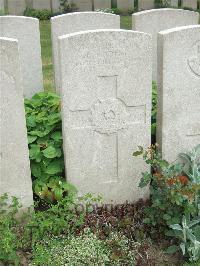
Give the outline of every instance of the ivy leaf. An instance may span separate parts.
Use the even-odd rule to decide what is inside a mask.
[[[41,150],[40,152],[40,147],[37,145],[31,145],[31,147],[29,151],[29,155],[31,160],[35,160],[36,162],[40,162],[42,157]]]
[[[134,152],[133,155],[135,157],[136,157],[142,154],[143,152],[143,147],[139,146],[138,145],[139,150]]]
[[[59,173],[63,173],[62,172],[64,168],[64,165],[62,161],[58,159],[59,160],[53,160],[47,167],[45,172],[50,175],[54,175]]]
[[[169,247],[168,247],[165,252],[165,253],[169,254],[173,254],[177,252],[179,250],[179,246],[173,245]]]
[[[31,170],[32,174],[34,177],[41,178],[42,177],[42,173],[40,165],[40,163],[31,162]]]
[[[44,151],[43,149],[43,155],[47,158],[53,158],[57,157],[57,150],[52,146],[47,147]]]
[[[56,141],[58,141],[62,140],[62,133],[59,131],[57,131],[51,134],[51,138]]]
[[[28,135],[28,144],[30,144],[34,142],[37,138],[37,136],[34,136]]]

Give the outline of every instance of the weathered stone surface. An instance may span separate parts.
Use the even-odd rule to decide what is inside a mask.
[[[46,10],[51,10],[51,4],[50,0],[33,0],[32,3],[34,9],[39,10],[48,9]]]
[[[177,0],[170,0],[169,2],[171,7],[178,7],[179,1]]]
[[[24,208],[28,207],[33,204],[32,184],[31,179],[30,164],[28,151],[28,147],[25,117],[22,87],[22,78],[20,70],[19,55],[17,40],[4,38],[0,38],[0,113],[0,195],[7,193],[11,196],[15,196],[19,198]]]
[[[188,152],[196,145],[200,143],[200,62],[200,25],[184,27],[163,31],[158,34],[158,47],[160,55],[158,63],[159,75],[158,85],[159,89],[158,122],[158,133],[157,131],[158,141],[161,145],[162,151],[164,158],[170,161],[174,161],[180,152]]]
[[[196,10],[197,8],[197,0],[182,0],[182,7],[192,8],[192,9]]]
[[[135,30],[152,34],[153,38],[153,80],[157,80],[157,58],[159,55],[157,52],[157,33],[162,30],[168,29],[176,27],[189,25],[198,24],[199,18],[199,13],[196,12],[179,9],[165,8],[161,9],[155,9],[147,11],[140,12],[133,14],[132,19],[133,17],[133,29]]]
[[[26,4],[25,0],[7,0],[7,5],[9,14],[16,15],[23,15],[24,12],[26,8]]]
[[[117,8],[123,11],[127,11],[133,9],[134,7],[134,1],[132,0],[117,0]]]
[[[111,8],[111,0],[94,0],[94,10],[98,9],[102,9]]]
[[[77,12],[75,13],[67,14],[59,16],[53,17],[51,20],[52,39],[53,51],[54,70],[55,74],[55,79],[56,89],[59,93],[60,73],[59,69],[58,48],[58,37],[63,35],[81,31],[99,29],[120,29],[120,17],[116,15],[106,13],[96,12]]]
[[[53,0],[52,3],[52,11],[54,12],[58,12],[60,9],[60,0]]]
[[[96,30],[67,35],[59,37],[59,50],[61,66],[61,88],[63,129],[65,160],[67,179],[78,187],[81,194],[89,192],[103,195],[105,202],[123,203],[127,200],[132,201],[148,196],[148,190],[142,190],[137,187],[141,176],[141,172],[147,170],[142,158],[133,158],[132,154],[138,145],[145,146],[150,145],[151,108],[151,38],[148,34],[121,30]]]
[[[0,11],[4,11],[4,0],[0,0]]]
[[[83,11],[92,11],[92,1],[90,0],[70,0],[70,2],[75,4],[78,10],[78,11],[82,12]]]
[[[41,56],[40,38],[39,25],[39,21],[34,18],[15,16],[0,16],[0,36],[4,37],[13,38],[17,39],[19,43],[19,48],[21,64],[23,80],[23,84],[24,96],[29,98],[35,94],[43,89],[42,67]]]
[[[138,10],[144,10],[153,9],[154,7],[154,0],[138,0]]]

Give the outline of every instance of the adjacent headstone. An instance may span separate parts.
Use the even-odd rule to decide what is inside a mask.
[[[120,29],[120,17],[116,15],[112,14],[97,12],[77,12],[75,13],[67,14],[59,16],[53,17],[51,20],[52,39],[53,51],[53,55],[54,67],[55,77],[56,91],[59,92],[60,74],[59,68],[58,47],[58,37],[63,35],[81,31],[99,29]]]
[[[101,9],[107,9],[107,8],[111,9],[111,0],[94,0],[94,10]]]
[[[26,4],[25,0],[7,0],[8,13],[14,15],[23,15],[24,12],[26,8]]]
[[[60,0],[53,0],[52,3],[52,11],[54,12],[58,12],[60,9]]]
[[[195,146],[200,143],[200,25],[195,26],[181,27],[160,32],[158,35],[158,47],[160,55],[158,63],[159,76],[158,85],[159,89],[158,112],[158,122],[157,141],[160,143],[162,150],[163,157],[172,162],[176,159],[179,153],[191,151],[190,150]]]
[[[144,10],[153,9],[154,7],[154,0],[138,0],[138,10],[141,11],[139,10]]]
[[[182,7],[190,8],[196,10],[197,8],[197,0],[182,0]]]
[[[117,8],[123,11],[133,10],[134,8],[134,0],[117,0]]]
[[[82,195],[88,192],[102,195],[106,203],[122,203],[126,201],[135,201],[143,197],[148,197],[148,190],[142,190],[138,188],[141,172],[148,170],[141,158],[133,158],[132,153],[136,150],[138,145],[146,147],[151,143],[151,81],[151,38],[148,34],[121,30],[96,30],[66,35],[59,38],[59,59],[61,63],[61,90],[64,148],[67,180],[76,185]]]
[[[133,29],[137,31],[145,32],[153,35],[153,80],[157,80],[157,58],[160,54],[157,54],[157,33],[162,30],[168,29],[176,27],[189,25],[198,24],[199,18],[199,13],[196,12],[179,9],[165,8],[161,9],[154,9],[152,10],[135,13],[134,13],[132,17],[133,21]]]
[[[76,4],[75,5],[78,10],[79,11],[81,12],[86,11],[92,11],[93,9],[92,5],[92,1],[90,0],[70,0],[70,3]]]
[[[0,11],[3,12],[4,12],[4,0],[0,0]]]
[[[170,0],[169,3],[171,7],[178,7],[179,5],[179,0]]]
[[[45,10],[43,9],[50,10],[51,10],[51,4],[50,0],[33,0],[32,6],[33,4],[33,9],[40,10]]]
[[[0,196],[7,192],[9,196],[14,196],[18,198],[23,205],[24,209],[31,206],[33,203],[33,198],[31,176],[28,146],[26,127],[25,115],[23,98],[22,87],[22,78],[20,68],[18,45],[17,40],[5,38],[0,38]]]
[[[19,48],[21,64],[22,69],[23,83],[24,96],[29,98],[35,94],[43,89],[42,67],[41,56],[40,37],[39,26],[39,22],[37,19],[33,18],[18,16],[0,16],[0,36],[3,37],[14,38],[18,40],[19,44]]]

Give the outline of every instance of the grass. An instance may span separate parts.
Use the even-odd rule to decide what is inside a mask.
[[[52,60],[52,53],[51,34],[51,30],[50,21],[41,21],[40,24],[41,41],[42,55],[43,70],[44,86],[45,91],[54,91],[53,65]],[[124,29],[131,29],[131,16],[121,16],[121,28]]]

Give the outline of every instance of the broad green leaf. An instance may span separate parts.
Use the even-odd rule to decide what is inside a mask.
[[[172,230],[177,230],[182,231],[183,230],[181,226],[178,224],[173,224],[175,225],[170,225],[170,228],[174,229]]]
[[[51,134],[51,138],[55,140],[56,141],[62,140],[62,133],[59,131],[57,131]]]
[[[28,135],[28,144],[30,144],[34,142],[37,138],[37,136],[34,136]]]
[[[45,172],[48,174],[53,175],[60,173],[62,173],[62,172],[64,168],[63,162],[62,161],[58,159],[59,160],[53,160],[47,167]]]
[[[31,171],[33,176],[39,178],[41,178],[42,174],[41,167],[40,168],[40,163],[31,162]]]
[[[43,152],[44,156],[47,158],[53,158],[57,157],[57,150],[52,146],[47,147],[44,151],[43,149]]]
[[[179,250],[179,246],[173,245],[169,247],[165,250],[165,253],[170,254],[174,254],[175,253]]]

